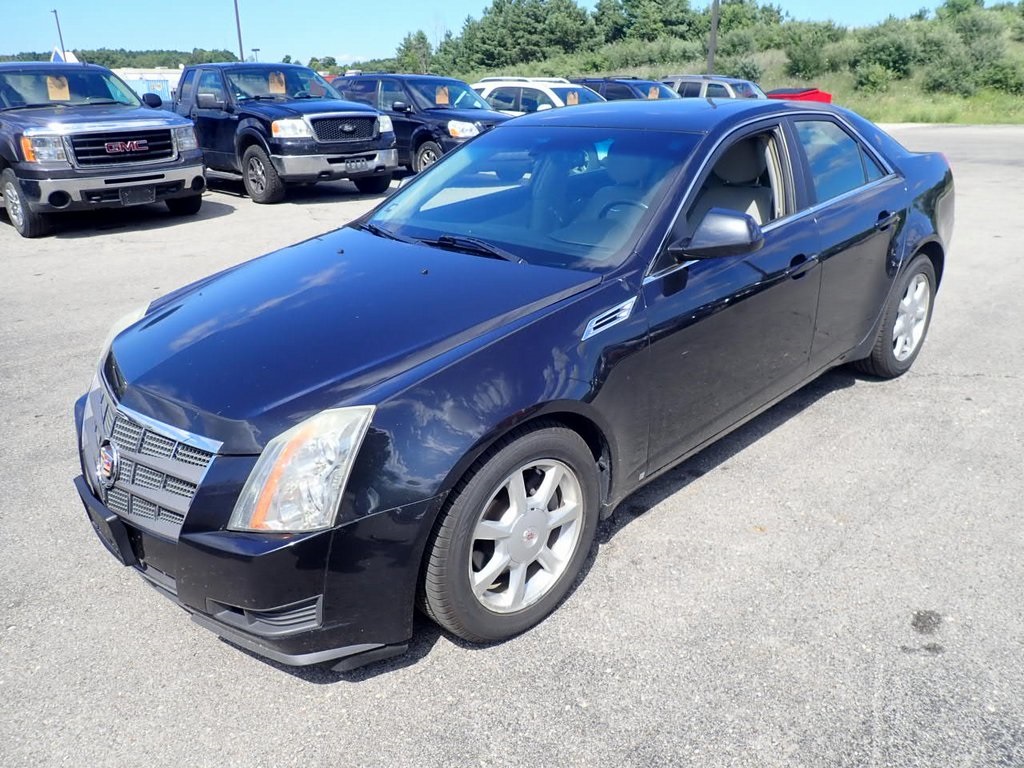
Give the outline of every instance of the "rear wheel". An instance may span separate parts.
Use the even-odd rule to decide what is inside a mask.
[[[595,460],[584,440],[574,431],[553,424],[511,436],[486,454],[456,489],[453,498],[434,532],[425,569],[421,602],[430,616],[446,630],[474,643],[508,639],[539,623],[555,609],[578,575],[590,551],[597,525],[599,484]]]
[[[245,151],[242,158],[242,171],[244,185],[247,193],[254,202],[261,204],[270,204],[279,202],[285,198],[285,186],[265,151],[259,145],[251,145]]]
[[[918,254],[904,271],[885,311],[876,341],[871,353],[867,358],[855,362],[853,366],[866,373],[883,378],[895,378],[906,372],[913,364],[923,345],[930,324],[936,283],[936,275],[931,261],[923,254]]]
[[[380,194],[385,192],[389,189],[392,179],[391,174],[382,174],[377,175],[351,179],[361,194]]]
[[[425,141],[417,150],[414,160],[414,171],[418,173],[439,160],[444,152],[439,145],[432,141]]]
[[[178,216],[193,215],[198,213],[201,208],[202,202],[202,194],[197,194],[179,198],[174,198],[165,200],[165,204],[172,215]]]
[[[30,210],[13,170],[9,168],[0,173],[0,184],[8,217],[17,232],[25,238],[35,238],[43,236],[49,231],[49,220],[47,215]]]

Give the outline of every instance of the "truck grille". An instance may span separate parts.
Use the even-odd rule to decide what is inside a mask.
[[[175,150],[170,129],[156,129],[152,130],[131,130],[112,132],[82,134],[69,137],[77,163],[81,166],[124,164],[167,159],[175,157]]]
[[[333,117],[312,119],[311,123],[318,141],[325,143],[332,143],[356,141],[363,141],[373,138],[376,128],[376,116],[357,116],[355,117]]]
[[[143,424],[120,411],[106,392],[92,392],[95,421],[91,444],[86,447],[85,464],[86,472],[93,466],[101,445],[108,441],[117,448],[119,455],[118,468],[114,485],[108,489],[97,488],[101,499],[111,510],[141,529],[172,539],[177,538],[200,483],[215,454],[176,439],[147,424]]]

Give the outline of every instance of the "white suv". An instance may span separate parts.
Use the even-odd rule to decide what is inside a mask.
[[[603,97],[591,89],[562,78],[530,77],[488,77],[472,85],[473,89],[488,102],[492,109],[511,115],[520,115],[553,108],[605,101]]]

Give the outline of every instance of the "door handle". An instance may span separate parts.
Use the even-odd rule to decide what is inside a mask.
[[[894,212],[882,211],[879,215],[875,224],[874,228],[879,231],[884,231],[898,221],[899,217],[899,212]]]
[[[791,260],[789,268],[785,274],[792,279],[799,279],[804,276],[818,264],[818,256],[807,257],[805,254],[799,254]]]

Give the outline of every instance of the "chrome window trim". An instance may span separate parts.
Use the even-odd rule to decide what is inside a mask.
[[[646,268],[643,280],[644,285],[653,280],[692,265],[696,259],[653,272],[651,272],[666,247],[668,239],[684,209],[690,201],[698,179],[704,174],[712,157],[725,142],[749,127],[758,123],[776,120],[779,126],[787,119],[795,120],[824,118],[836,122],[854,137],[859,143],[889,173],[882,177],[827,201],[821,202],[771,222],[761,229],[766,233],[773,231],[776,227],[796,221],[840,200],[899,176],[890,162],[876,151],[850,123],[841,115],[821,110],[809,110],[798,114],[780,112],[757,116],[737,125],[727,134],[719,138],[706,154],[702,163],[694,175],[677,210],[663,236],[654,257]],[[787,143],[785,147],[792,172],[793,158]]]

